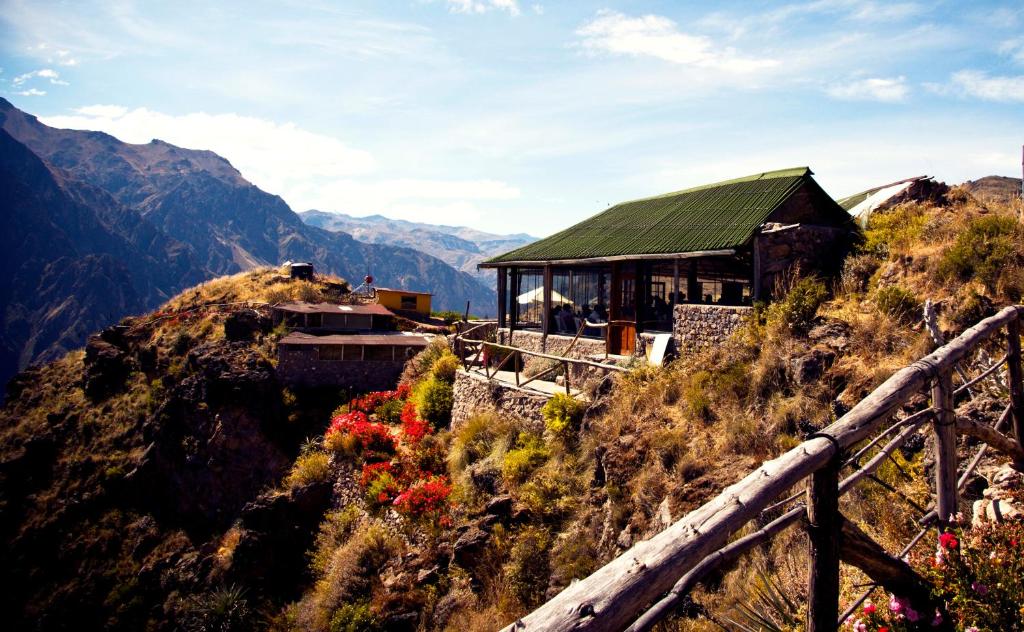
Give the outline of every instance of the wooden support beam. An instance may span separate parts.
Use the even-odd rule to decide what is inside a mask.
[[[838,508],[840,455],[837,451],[826,465],[812,474],[807,489],[807,508],[809,553],[808,606],[807,631],[812,632],[833,632],[837,629],[836,620],[839,610],[839,539],[840,529]]]
[[[543,279],[542,328],[544,339],[542,343],[542,349],[546,350],[546,337],[553,331],[553,325],[551,316],[552,304],[552,285],[553,277],[551,265],[546,265],[543,269]]]
[[[937,608],[943,615],[944,625],[932,628],[938,630],[952,630],[949,616],[941,610],[941,603],[931,599],[931,587],[906,561],[890,555],[877,543],[853,523],[840,515],[841,532],[839,552],[841,560],[863,571],[868,577],[891,593],[909,600],[912,608],[930,620]]]
[[[961,433],[979,439],[992,448],[1012,458],[1016,462],[1024,462],[1024,449],[1018,441],[998,431],[994,428],[971,420],[961,418],[956,420],[956,430]]]
[[[497,270],[497,295],[498,301],[497,318],[498,328],[506,327],[506,310],[508,303],[507,268],[500,266]]]
[[[1018,443],[1024,443],[1024,393],[1022,381],[1020,328],[1020,321],[1016,318],[1007,324],[1008,343],[1007,364],[1007,377],[1009,385],[1011,404],[1013,415],[1013,433]]]
[[[958,511],[956,432],[956,417],[953,405],[952,371],[948,369],[940,372],[933,381],[932,392],[933,407],[938,412],[932,425],[935,448],[935,472],[936,506],[937,514],[940,525],[946,524]]]

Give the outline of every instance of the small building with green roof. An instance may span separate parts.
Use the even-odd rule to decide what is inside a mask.
[[[829,275],[835,271],[852,226],[850,215],[817,184],[809,167],[802,167],[761,173],[619,204],[548,237],[483,262],[480,267],[497,269],[499,329],[540,332],[543,336],[560,335],[606,338],[610,353],[633,353],[637,334],[656,332],[674,333],[681,306],[693,305],[741,308],[769,298],[775,286],[792,268]]]

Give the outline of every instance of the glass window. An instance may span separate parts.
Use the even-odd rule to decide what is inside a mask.
[[[406,310],[415,310],[417,306],[416,296],[406,295],[402,295],[400,301],[401,309]]]
[[[580,268],[556,269],[552,275],[552,332],[564,335],[576,335],[588,320],[593,323],[607,322],[607,310],[610,281],[610,269],[605,266]],[[604,338],[603,330],[596,328],[584,328],[582,336]]]
[[[342,361],[344,358],[344,351],[345,347],[342,345],[319,345],[319,361]]]
[[[517,273],[514,285],[516,294],[513,303],[516,328],[539,329],[542,324],[543,297],[544,293],[543,282],[543,271],[539,269],[519,269]]]
[[[645,298],[645,303],[643,307],[643,326],[645,330],[664,331],[671,331],[672,323],[672,307],[676,300],[674,292],[674,267],[670,264],[650,264],[645,267],[644,281],[646,285],[643,294]]]

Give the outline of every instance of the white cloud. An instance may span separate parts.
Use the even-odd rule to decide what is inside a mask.
[[[1024,102],[1024,75],[1012,76],[989,76],[985,71],[963,70],[953,74],[951,78],[951,86],[953,90],[962,94],[985,100],[1005,102]]]
[[[31,71],[17,76],[11,81],[14,85],[19,86],[34,78],[48,79],[51,84],[58,85],[70,85],[65,81],[61,80],[59,73],[51,69],[45,68],[39,70]]]
[[[504,11],[513,16],[518,16],[521,12],[517,0],[446,0],[449,9],[452,13],[475,14],[481,14],[493,10]]]
[[[826,89],[827,94],[834,98],[842,100],[855,100],[878,101],[890,103],[896,103],[904,101],[909,93],[909,89],[903,76],[891,78],[867,78],[834,84]]]
[[[47,93],[44,91],[34,88],[28,89],[14,93],[21,96],[45,96]]]
[[[129,109],[121,106],[111,105],[93,105],[77,108],[75,111],[79,114],[89,117],[93,117],[115,119],[123,116],[128,113]]]
[[[776,66],[778,61],[768,58],[743,57],[730,47],[717,47],[710,38],[681,32],[674,21],[666,17],[650,14],[639,17],[631,17],[615,11],[601,9],[594,19],[582,25],[575,33],[581,37],[580,47],[589,52],[640,57],[653,57],[675,64],[738,73],[743,73]]]
[[[281,194],[297,183],[319,177],[337,178],[368,173],[375,167],[375,161],[368,152],[351,148],[334,138],[305,130],[292,123],[279,124],[269,120],[232,114],[209,114],[201,112],[182,115],[171,115],[143,108],[131,110],[115,105],[93,105],[77,110],[75,115],[46,117],[40,119],[50,126],[105,131],[129,143],[145,143],[155,138],[186,148],[210,150],[228,159],[248,179],[258,186],[273,193]]]
[[[57,50],[56,53],[57,57],[56,61],[59,65],[72,67],[78,65],[78,60],[71,55],[70,51],[64,50]]]
[[[1024,37],[1019,37],[1002,42],[998,48],[999,53],[1011,59],[1017,63],[1024,64]]]
[[[545,9],[544,5],[538,3],[534,3],[531,7],[534,13],[538,15],[542,15],[545,13]]]
[[[129,143],[145,143],[155,138],[186,148],[211,150],[227,159],[250,181],[266,191],[280,195],[297,211],[312,208],[360,213],[383,213],[391,216],[439,222],[474,220],[481,216],[474,203],[481,201],[499,202],[519,198],[519,189],[501,181],[487,178],[451,180],[375,176],[379,165],[370,153],[350,147],[336,138],[302,129],[291,123],[278,123],[264,119],[233,114],[199,114],[171,115],[142,108],[130,109],[117,105],[97,104],[76,109],[74,115],[41,117],[43,123],[56,127],[105,131]]]

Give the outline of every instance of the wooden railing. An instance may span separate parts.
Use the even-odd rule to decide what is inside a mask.
[[[758,545],[767,542],[785,528],[799,523],[809,534],[809,556],[807,630],[834,630],[879,586],[909,598],[917,611],[928,612],[942,604],[933,604],[927,587],[903,558],[932,528],[943,529],[958,511],[959,494],[988,446],[1024,465],[1024,395],[1021,370],[1020,320],[1024,307],[1008,307],[964,332],[961,336],[896,373],[834,423],[774,460],[770,460],[716,497],[650,539],[637,544],[588,577],[574,583],[533,612],[504,629],[550,631],[613,630],[645,631],[673,612],[682,597],[707,573]],[[925,424],[930,424],[934,441],[934,504],[930,507],[919,507],[921,529],[900,553],[892,556],[839,512],[839,499],[865,478],[874,478],[874,471]],[[998,369],[1005,365],[1009,402],[993,426],[955,417],[954,402],[986,380],[998,381]],[[981,371],[955,389],[952,376],[970,356],[1004,328],[1006,332],[1006,355]],[[841,560],[862,570],[873,582],[868,591],[839,616],[839,572]],[[980,439],[984,443],[959,477],[955,440],[958,433]],[[916,395],[927,389],[932,405],[886,425]],[[762,526],[738,539],[729,540],[754,519]],[[1003,428],[1012,420],[1012,435],[1003,434]],[[796,485],[804,485],[804,491],[788,494]],[[853,471],[842,479],[841,472],[848,467]],[[934,629],[951,629],[946,622]]]
[[[607,324],[597,324],[585,322],[565,350],[560,356],[518,348],[513,346],[482,340],[467,338],[468,334],[473,333],[477,328],[471,328],[452,337],[451,342],[452,350],[460,360],[465,370],[473,370],[478,367],[485,377],[493,380],[497,373],[508,366],[510,359],[516,386],[523,387],[562,368],[565,392],[571,394],[571,374],[570,367],[587,367],[608,372],[626,372],[626,368],[615,365],[568,357],[564,354],[569,353],[586,328],[607,328]],[[551,361],[551,365],[528,376],[524,374],[525,364],[522,356],[542,358]],[[491,352],[503,356],[492,368]]]

